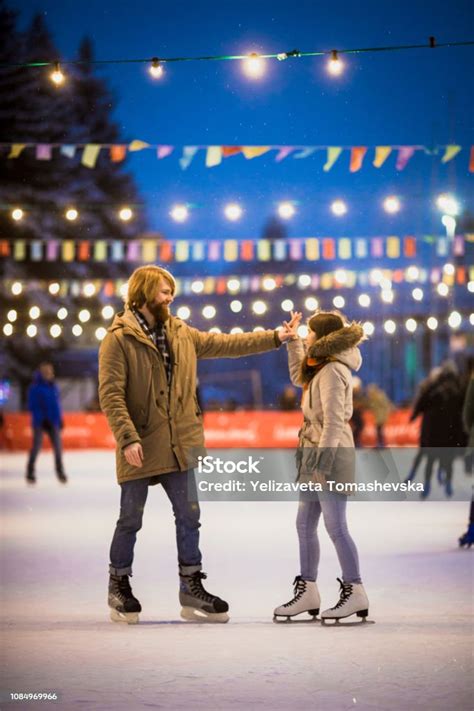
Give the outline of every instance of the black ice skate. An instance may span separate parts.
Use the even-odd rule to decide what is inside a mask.
[[[355,614],[357,617],[361,618],[360,622],[350,622],[344,624],[358,624],[372,622],[367,620],[369,604],[368,598],[363,586],[361,583],[346,583],[338,578],[340,585],[340,598],[337,604],[332,608],[325,610],[321,615],[321,621],[323,625],[328,621],[332,621],[336,624],[340,624],[340,620]]]
[[[293,582],[294,588],[294,597],[288,602],[278,607],[274,611],[273,622],[291,622],[293,618],[304,613],[308,613],[312,619],[299,619],[294,621],[301,622],[310,622],[317,621],[320,605],[320,597],[316,582],[304,580],[301,576],[296,576]]]
[[[141,612],[141,606],[139,602],[133,595],[129,581],[129,577],[126,575],[119,576],[111,574],[109,580],[108,599],[108,603],[110,610],[110,619],[114,622],[119,622],[129,624],[137,624],[139,621],[139,612]]]
[[[474,523],[470,523],[468,528],[466,532],[459,539],[459,547],[466,547],[470,548],[474,543]]]
[[[205,573],[198,571],[189,575],[180,574],[180,584],[179,599],[182,606],[181,613],[182,618],[189,621],[227,623],[230,617],[227,613],[229,608],[228,603],[218,597],[207,592],[202,584],[202,580],[207,578]]]

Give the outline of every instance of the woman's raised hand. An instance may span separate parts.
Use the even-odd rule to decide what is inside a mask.
[[[291,318],[289,322],[283,320],[283,328],[279,331],[280,339],[282,342],[290,340],[296,340],[298,337],[297,330],[300,324],[302,317],[302,312],[295,312],[291,311]]]

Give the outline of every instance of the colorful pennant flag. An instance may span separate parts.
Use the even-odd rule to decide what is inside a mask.
[[[12,144],[8,158],[11,159],[17,158],[22,152],[26,146],[26,144]]]
[[[125,159],[127,151],[126,145],[113,145],[110,149],[110,157],[113,162],[121,162]]]
[[[158,159],[162,159],[172,154],[174,147],[169,145],[162,145],[157,147],[157,157]]]
[[[243,146],[242,151],[246,159],[252,159],[260,156],[266,153],[271,150],[271,146]]]
[[[218,166],[222,161],[222,146],[208,146],[206,153],[206,161],[205,163],[207,168]]]
[[[81,162],[84,166],[92,169],[95,168],[96,163],[100,152],[101,146],[96,144],[87,144],[83,151]]]
[[[383,165],[392,151],[392,148],[389,146],[377,146],[375,152],[375,157],[373,163],[374,167],[379,168]]]
[[[361,146],[351,148],[350,169],[351,173],[357,172],[361,169],[364,158],[368,148]]]
[[[52,149],[51,145],[47,144],[39,144],[36,148],[36,158],[39,160],[44,160],[49,161],[52,157]]]
[[[341,147],[328,147],[327,152],[327,159],[325,164],[322,169],[327,172],[331,169],[343,151]]]
[[[180,166],[184,171],[189,167],[194,157],[199,150],[197,146],[183,146],[183,152],[182,156],[179,161]]]
[[[415,149],[409,146],[404,146],[399,149],[398,154],[396,165],[396,169],[401,172],[405,168],[407,164],[414,154]]]
[[[454,158],[461,150],[461,146],[457,145],[448,145],[442,158],[441,161],[443,164],[448,162]]]

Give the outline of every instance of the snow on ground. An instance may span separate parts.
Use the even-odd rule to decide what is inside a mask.
[[[3,530],[2,563],[3,673],[1,708],[129,710],[144,709],[320,709],[324,711],[426,709],[472,709],[472,552],[457,548],[457,537],[466,529],[468,506],[466,502],[352,503],[349,508],[350,528],[360,550],[362,574],[370,600],[370,616],[377,624],[331,629],[315,624],[272,624],[272,608],[290,598],[292,578],[298,572],[296,534],[294,528],[296,503],[247,502],[202,503],[202,544],[208,588],[231,602],[232,620],[226,625],[202,625],[180,622],[172,515],[164,492],[158,487],[151,489],[137,546],[132,585],[143,606],[140,625],[128,627],[109,623],[106,602],[108,549],[118,511],[119,489],[115,482],[112,452],[82,451],[65,454],[70,483],[64,487],[55,481],[50,453],[40,455],[37,487],[28,489],[23,479],[25,455],[3,455],[2,496]],[[337,602],[338,563],[325,529],[321,529],[322,551],[319,582],[324,608]],[[9,693],[58,691],[59,702],[8,702]]]

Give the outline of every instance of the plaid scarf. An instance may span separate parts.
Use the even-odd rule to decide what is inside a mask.
[[[166,337],[163,324],[157,324],[152,329],[143,315],[136,309],[132,308],[132,312],[146,335],[154,344],[160,352],[163,358],[168,384],[171,382],[171,359],[169,347]]]

